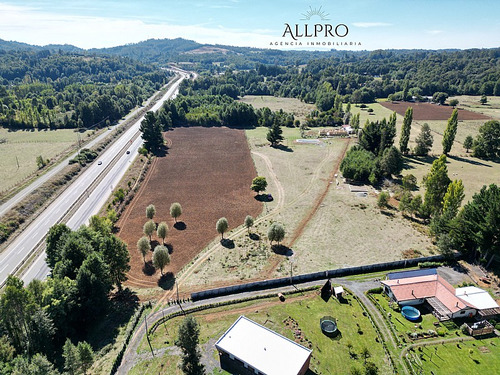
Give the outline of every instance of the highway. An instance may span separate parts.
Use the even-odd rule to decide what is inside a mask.
[[[50,227],[61,221],[68,211],[73,208],[77,210],[67,221],[67,225],[72,229],[76,229],[87,222],[92,215],[96,214],[112,192],[113,188],[120,180],[134,159],[138,155],[137,151],[142,143],[139,130],[140,124],[144,117],[141,117],[111,145],[107,148],[105,152],[84,172],[33,221],[12,243],[0,256],[0,285],[3,285],[9,274],[15,273],[22,264],[39,244],[43,242]],[[45,252],[42,252],[24,274],[22,278],[26,284],[33,279],[43,279],[50,273],[45,261]],[[179,80],[172,85],[161,99],[153,106],[152,111],[156,111],[160,108],[164,101],[175,96],[180,82],[190,75],[183,71]],[[103,162],[100,166],[98,161]],[[95,181],[100,181],[96,185]]]
[[[70,159],[72,159],[77,156],[78,152],[75,152],[60,162],[19,192],[5,202],[0,205],[0,217],[7,213],[12,208],[36,189],[49,180],[67,166]],[[105,130],[98,136],[91,141],[83,145],[84,148],[90,148],[104,139],[125,121],[137,114],[143,107],[140,107],[131,112],[122,120],[117,124],[112,126]],[[147,106],[152,97],[143,105]]]

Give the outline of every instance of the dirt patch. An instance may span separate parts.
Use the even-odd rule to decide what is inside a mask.
[[[420,120],[446,120],[450,118],[454,108],[450,106],[425,103],[401,102],[392,102],[388,101],[379,103],[384,107],[396,112],[403,117],[408,107],[413,107],[413,120],[419,121]],[[491,118],[482,114],[459,108],[458,115],[458,120],[489,120]]]
[[[243,224],[246,215],[258,216],[262,210],[262,204],[254,199],[254,194],[249,188],[252,180],[256,173],[244,132],[240,130],[224,128],[177,128],[165,134],[170,146],[166,156],[156,159],[138,193],[118,223],[120,229],[119,236],[128,244],[131,257],[131,269],[128,284],[140,287],[153,287],[158,285],[159,272],[145,272],[142,257],[136,249],[137,240],[142,236],[143,225],[146,221],[145,209],[151,203],[156,206],[155,222],[167,221],[169,228],[166,242],[171,252],[171,263],[164,271],[174,274],[193,259],[217,234],[214,223],[222,216],[227,218],[231,229]],[[183,213],[179,220],[183,224],[174,226],[174,222],[169,213],[170,204],[177,201],[182,205]],[[153,235],[153,247],[158,239]],[[150,260],[152,255],[147,255],[145,260]],[[174,283],[164,283],[171,287]]]

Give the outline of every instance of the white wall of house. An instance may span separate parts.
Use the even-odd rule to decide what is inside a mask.
[[[453,314],[452,313],[452,318],[463,318],[471,316],[475,316],[477,311],[475,310],[477,309],[469,308],[465,308]]]
[[[398,301],[398,304],[401,306],[406,306],[419,305],[424,303],[425,301],[425,299],[421,298],[422,299],[418,299],[403,301]]]

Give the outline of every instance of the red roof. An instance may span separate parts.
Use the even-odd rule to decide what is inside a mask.
[[[418,299],[435,297],[453,313],[461,310],[467,307],[474,307],[459,298],[455,294],[455,290],[452,285],[451,285],[439,275],[427,275],[425,276],[414,277],[408,278],[382,281],[382,284],[387,285],[391,290],[398,302],[400,302]]]

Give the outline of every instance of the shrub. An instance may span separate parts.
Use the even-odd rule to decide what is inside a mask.
[[[437,333],[440,337],[444,337],[446,334],[446,330],[443,328],[439,328],[437,329]]]
[[[383,292],[383,288],[381,287],[375,287],[377,288],[373,288],[369,290],[368,291],[369,294],[381,294]]]
[[[418,267],[421,268],[433,268],[443,266],[444,263],[442,262],[435,262],[430,261],[426,262],[422,262],[418,263]]]

